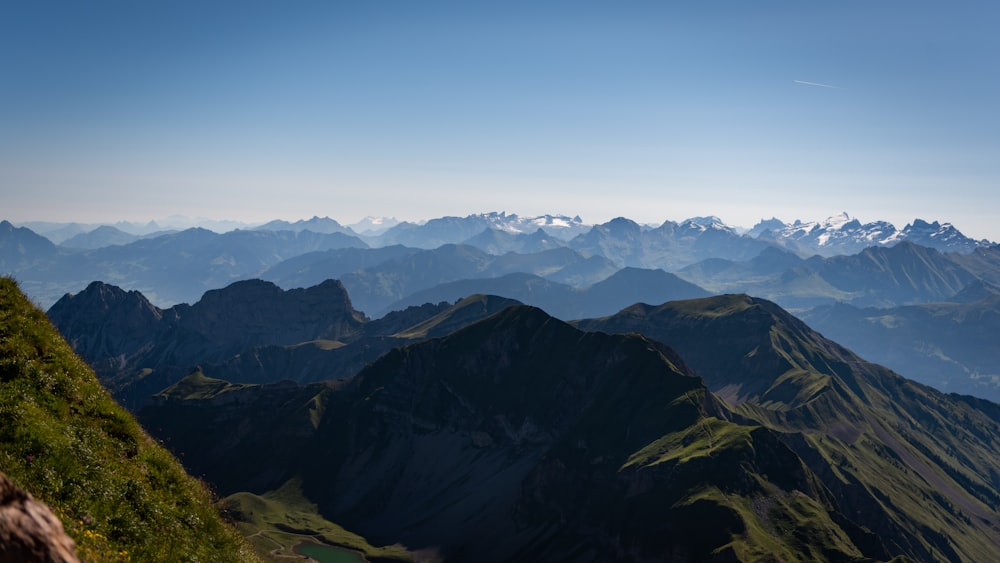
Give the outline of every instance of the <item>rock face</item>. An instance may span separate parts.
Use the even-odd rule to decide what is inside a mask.
[[[95,369],[103,373],[123,366],[137,355],[149,348],[149,343],[155,338],[163,313],[138,291],[126,291],[118,287],[100,282],[93,282],[83,292],[63,297],[49,312],[52,319],[57,319],[64,335],[73,334],[70,343],[76,352],[85,358],[101,361],[100,365],[95,364]]]
[[[27,563],[40,562],[51,563],[78,562],[74,542],[65,532],[61,523],[47,506],[35,500],[29,493],[18,487],[0,472],[0,563]]]

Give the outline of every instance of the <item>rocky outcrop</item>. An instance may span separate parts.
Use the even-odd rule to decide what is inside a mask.
[[[126,291],[116,286],[96,281],[76,295],[68,294],[58,301],[48,312],[48,316],[64,335],[72,335],[69,339],[71,345],[78,354],[93,362],[96,370],[103,373],[124,367],[131,359],[150,348],[160,328],[163,313],[138,291]]]
[[[104,384],[123,400],[121,393],[125,386],[156,371],[163,377],[150,379],[148,384],[134,392],[144,397],[158,391],[182,377],[195,365],[224,361],[233,356],[264,346],[286,346],[315,340],[348,341],[361,336],[364,316],[353,309],[346,291],[339,281],[329,280],[311,288],[284,291],[273,283],[259,280],[235,282],[226,288],[207,292],[195,305],[182,304],[162,310],[154,306],[138,291],[128,291],[100,282],[94,282],[77,295],[67,294],[49,310],[49,317],[74,348],[96,371]]]
[[[78,562],[74,542],[66,533],[61,523],[47,506],[34,499],[30,493],[18,487],[0,472],[0,563],[32,563],[36,562],[53,563]]]

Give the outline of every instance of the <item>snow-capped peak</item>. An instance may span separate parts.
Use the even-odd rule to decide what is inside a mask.
[[[811,222],[795,221],[791,224],[776,228],[775,218],[768,222],[769,228],[755,228],[755,235],[765,237],[778,243],[792,245],[799,250],[827,255],[856,253],[870,246],[889,246],[905,240],[944,251],[971,252],[985,241],[974,241],[965,236],[948,223],[941,224],[936,221],[932,223],[917,219],[900,231],[893,224],[886,221],[876,221],[862,224],[859,220],[844,212],[821,221]]]
[[[719,217],[713,216],[699,216],[686,219],[679,224],[683,228],[705,231],[710,230],[717,230],[735,233],[735,229],[722,221]]]

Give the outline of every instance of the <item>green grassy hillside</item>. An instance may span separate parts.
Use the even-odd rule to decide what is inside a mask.
[[[144,432],[135,420],[109,397],[92,372],[73,352],[41,311],[29,302],[12,279],[0,278],[0,470],[53,509],[75,541],[82,558],[89,561],[256,561],[256,557],[236,529],[222,520],[212,503],[210,493],[203,484],[187,475],[179,463]]]

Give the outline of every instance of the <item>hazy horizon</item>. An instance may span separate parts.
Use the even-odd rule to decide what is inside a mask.
[[[329,216],[347,225],[368,216],[390,216],[409,221],[503,210],[521,215],[565,214],[595,225],[621,215],[645,224],[714,214],[733,226],[750,227],[762,219],[817,221],[845,211],[863,222],[886,220],[901,228],[916,218],[951,223],[971,238],[999,240],[1000,101],[1000,6],[981,1],[956,5],[898,1],[825,5],[788,2],[697,4],[556,2],[491,5],[439,2],[414,4],[225,2],[87,3],[57,0],[0,5],[0,62],[6,86],[0,90],[0,217],[18,223],[37,221],[96,223],[156,220],[174,215],[256,223]]]

